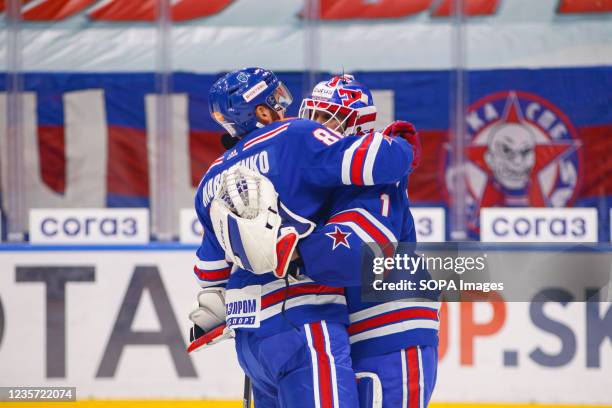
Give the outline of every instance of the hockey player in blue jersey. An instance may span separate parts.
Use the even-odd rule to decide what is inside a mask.
[[[333,287],[345,285],[351,324],[349,330],[354,368],[360,378],[361,407],[423,407],[427,405],[435,384],[437,363],[437,346],[438,312],[437,293],[424,293],[425,298],[389,302],[367,303],[361,301],[361,251],[364,243],[376,243],[384,256],[393,256],[395,242],[416,242],[413,217],[410,212],[407,192],[408,178],[397,183],[368,187],[351,187],[336,191],[333,196],[328,220],[298,244],[304,273],[317,282]],[[372,104],[370,91],[347,75],[319,83],[313,91],[312,97],[303,100],[299,116],[316,120],[335,131],[361,134],[370,132],[375,119],[375,108],[363,103],[362,99]],[[384,134],[402,134],[418,153],[418,137],[413,126],[405,122],[396,122],[385,129]],[[370,113],[358,119],[351,114],[351,106],[360,106],[363,111],[370,107]],[[411,166],[419,164],[417,154]],[[384,142],[393,142],[387,135]]]
[[[343,289],[320,284],[307,277],[289,279],[286,275],[288,259],[298,239],[307,235],[316,223],[322,223],[331,196],[337,189],[352,185],[369,185],[393,183],[406,177],[413,154],[410,145],[402,139],[383,140],[383,135],[373,133],[358,139],[349,139],[313,121],[298,119],[283,120],[286,107],[291,103],[291,95],[273,73],[259,68],[250,68],[227,74],[213,85],[210,94],[211,116],[240,142],[213,163],[200,182],[195,201],[197,214],[204,228],[203,242],[197,252],[198,260],[194,270],[204,289],[198,296],[198,303],[189,317],[195,324],[194,337],[206,338],[208,345],[234,334],[239,363],[252,380],[256,407],[357,407],[357,394],[348,346],[346,302]],[[245,239],[254,223],[263,226],[263,233],[254,240]],[[276,249],[270,257],[262,256],[271,242]],[[224,320],[228,326],[220,331]],[[281,228],[288,221],[291,226]]]
[[[384,256],[393,256],[395,242],[416,242],[414,221],[409,208],[408,189],[408,177],[398,183],[368,187],[353,187],[337,191],[332,199],[329,220],[297,245],[304,267],[304,273],[317,282],[332,286],[355,285],[345,289],[350,316],[349,332],[354,369],[360,379],[360,402],[362,407],[407,408],[422,408],[427,406],[436,382],[438,335],[438,293],[425,293],[425,298],[373,303],[363,302],[360,284],[361,274],[361,254],[364,243],[376,243]],[[342,118],[337,119],[337,106],[344,102],[341,96],[350,92],[369,92],[366,88],[345,76],[338,82],[334,80],[319,83],[314,89],[312,97],[303,101],[299,116],[314,119],[335,127],[342,122]],[[418,136],[413,126],[406,122],[396,122],[382,131],[385,135],[402,133],[411,141],[416,151],[412,167],[418,166]]]

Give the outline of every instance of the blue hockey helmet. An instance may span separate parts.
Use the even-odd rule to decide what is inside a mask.
[[[261,68],[245,68],[227,74],[215,82],[209,91],[209,108],[212,118],[224,128],[232,137],[239,137],[259,127],[263,127],[263,124],[259,123],[255,114],[256,106],[265,105],[277,112],[284,112],[292,101],[291,93],[272,71]]]
[[[340,76],[334,76],[329,80],[318,83],[314,88],[310,97],[304,99],[300,107],[299,116],[307,119],[316,120],[328,127],[345,135],[362,134],[373,130],[377,112],[370,90],[362,84],[355,81],[352,75],[345,74]]]

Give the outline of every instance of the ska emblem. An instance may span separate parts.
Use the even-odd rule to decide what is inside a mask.
[[[539,96],[523,92],[500,92],[483,98],[470,107],[466,118],[468,134],[471,140],[466,149],[465,154],[467,159],[466,174],[468,221],[472,230],[478,232],[478,219],[481,207],[563,207],[571,205],[576,196],[581,178],[582,163],[580,146],[574,127],[559,109]],[[445,166],[447,191],[452,192],[455,171],[449,166]]]
[[[341,245],[346,247],[350,249],[349,243],[347,239],[351,234],[350,232],[344,232],[336,225],[334,232],[330,232],[325,234],[332,239],[333,243],[332,250],[334,250]]]

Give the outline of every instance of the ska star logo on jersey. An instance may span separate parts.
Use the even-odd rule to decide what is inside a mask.
[[[574,127],[563,112],[548,101],[534,94],[510,91],[498,93],[482,98],[469,108],[466,123],[471,142],[466,148],[465,155],[467,159],[466,178],[469,223],[472,230],[478,231],[478,219],[481,207],[563,207],[571,205],[577,193],[581,177],[582,163],[580,146]],[[446,167],[447,191],[452,192],[453,168]]]
[[[352,233],[350,232],[344,232],[337,226],[335,226],[335,232],[330,232],[325,234],[333,240],[333,245],[332,250],[335,250],[338,246],[342,245],[350,249],[350,246],[347,239]]]

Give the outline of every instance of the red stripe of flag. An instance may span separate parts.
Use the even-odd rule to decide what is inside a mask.
[[[30,8],[22,11],[22,19],[30,21],[41,21],[62,20],[75,14],[90,6],[96,0],[75,0],[71,1],[59,0],[47,0],[47,1],[36,3],[32,2],[33,6]],[[19,3],[26,3],[23,1]]]
[[[311,331],[314,349],[315,349],[317,357],[318,371],[319,387],[320,407],[323,408],[333,408],[331,372],[331,365],[329,357],[326,352],[324,336],[321,323],[315,323],[309,324]]]
[[[145,197],[149,195],[149,180],[147,156],[147,136],[145,130],[121,126],[111,125],[108,128],[108,149],[107,172],[107,188],[109,193],[121,195],[135,196],[143,196]]]
[[[305,285],[292,286],[287,289],[282,289],[272,293],[263,296],[261,308],[264,309],[282,301],[287,297],[287,299],[307,294],[332,294],[343,295],[344,292],[343,288],[334,288],[317,284],[303,284]]]
[[[408,382],[409,386],[408,393],[408,408],[419,408],[420,394],[419,384],[420,378],[419,366],[418,357],[418,351],[416,347],[411,347],[406,350],[408,373]]]
[[[369,318],[359,322],[351,324],[348,329],[349,335],[352,335],[389,324],[397,323],[405,320],[416,319],[423,319],[438,320],[438,314],[436,310],[424,308],[411,308],[397,311]]]
[[[65,135],[63,126],[45,125],[38,126],[38,138],[40,170],[41,177],[46,185],[59,194],[64,194],[66,187],[66,170],[67,164],[65,150]]]
[[[203,175],[210,167],[212,163],[217,161],[226,149],[221,145],[220,137],[223,132],[217,131],[209,131],[191,130],[189,133],[189,143],[190,161],[191,179],[193,187],[197,187]]]
[[[223,269],[217,270],[208,271],[202,270],[194,266],[194,272],[200,280],[213,281],[217,280],[228,279],[230,275],[231,268],[229,267]]]
[[[372,133],[366,137],[362,143],[357,149],[353,156],[353,159],[351,165],[351,182],[356,185],[364,185],[363,176],[363,166],[368,149],[371,143],[373,138],[373,134]]]

